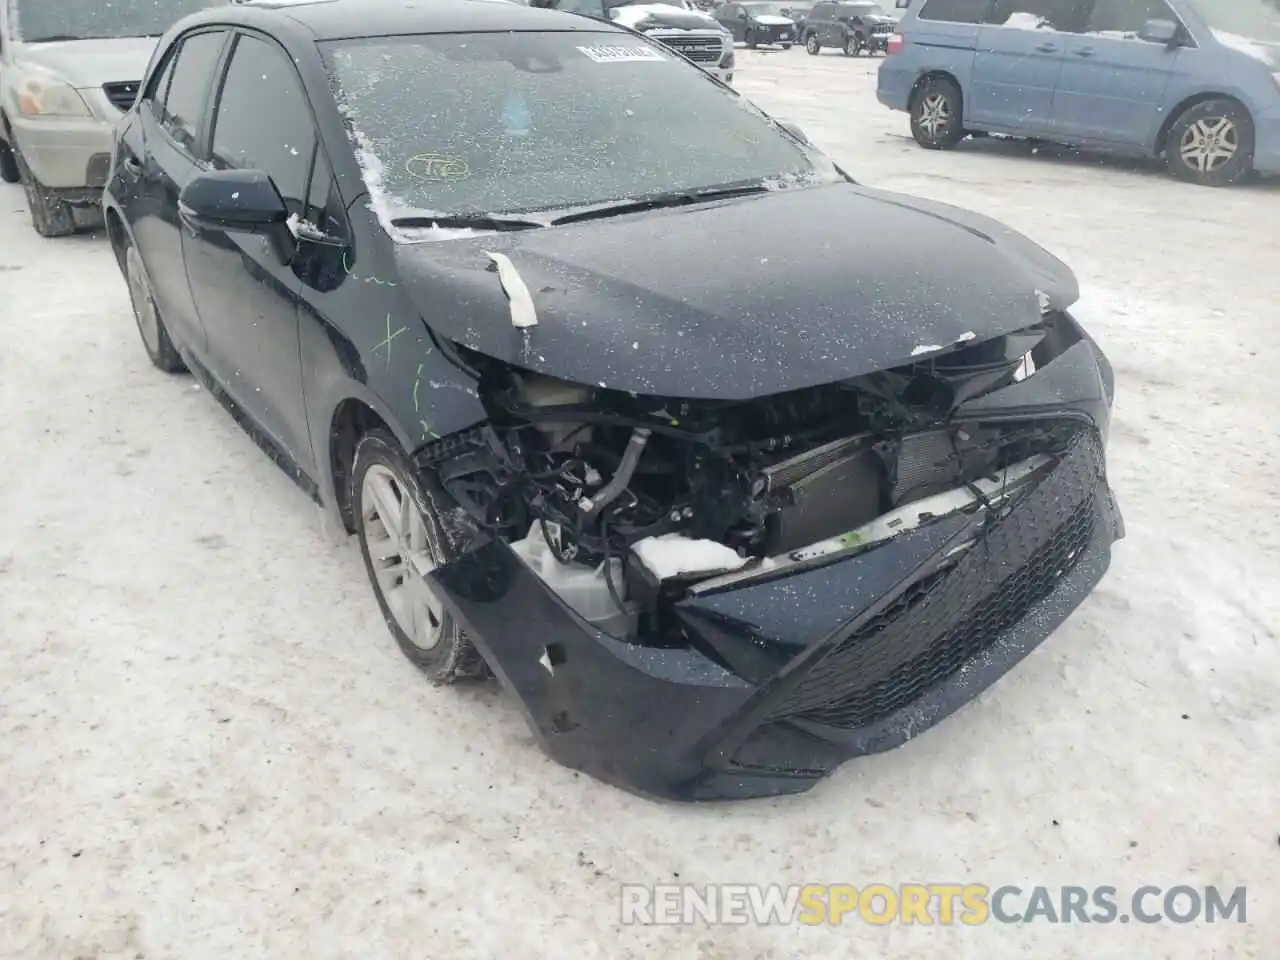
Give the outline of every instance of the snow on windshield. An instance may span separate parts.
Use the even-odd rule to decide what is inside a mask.
[[[774,189],[836,176],[825,166],[820,175],[808,151],[780,132],[763,115],[697,69],[640,38],[576,32],[418,36],[328,42],[321,46],[335,78],[374,210],[385,229],[396,236],[392,221],[401,216],[463,217],[499,213],[522,216],[674,191],[692,191],[729,183],[763,183]]]

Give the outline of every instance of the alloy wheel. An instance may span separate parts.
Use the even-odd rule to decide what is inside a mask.
[[[424,580],[425,575],[438,565],[436,553],[426,521],[410,493],[391,469],[375,463],[365,473],[362,483],[362,522],[368,551],[378,588],[398,626],[415,647],[425,650],[434,649],[444,636],[444,608]]]
[[[1188,125],[1179,145],[1179,156],[1188,167],[1201,173],[1214,173],[1233,160],[1240,148],[1239,135],[1236,125],[1230,118],[1218,116],[1201,119]]]
[[[921,103],[918,125],[930,138],[937,139],[946,132],[952,122],[952,113],[950,104],[946,96],[940,93],[931,93],[924,97]]]

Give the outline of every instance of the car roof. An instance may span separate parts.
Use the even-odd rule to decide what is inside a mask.
[[[282,17],[307,30],[317,40],[437,33],[539,30],[585,30],[593,32],[610,29],[610,25],[554,10],[527,6],[507,0],[233,0],[233,6],[213,8],[196,16],[202,19],[264,27]]]

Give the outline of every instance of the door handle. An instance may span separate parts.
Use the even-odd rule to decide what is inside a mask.
[[[1051,42],[1047,42],[1037,46],[1034,48],[1036,52],[1047,53],[1052,53],[1057,51],[1058,47],[1056,43]]]
[[[1088,58],[1095,56],[1095,50],[1091,47],[1084,47],[1086,48],[1081,48],[1074,51],[1077,56]]]

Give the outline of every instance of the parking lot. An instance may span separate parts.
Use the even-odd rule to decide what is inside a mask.
[[[930,154],[910,141],[905,118],[875,103],[875,60],[791,51],[739,51],[738,88],[777,116],[797,123],[861,182],[972,207],[1030,235],[1076,269],[1085,295],[1077,313],[1111,358],[1119,385],[1109,470],[1129,530],[1102,585],[1052,638],[979,701],[900,750],[849,764],[805,796],[730,806],[674,807],[640,800],[554,765],[538,751],[515,706],[496,689],[432,689],[399,654],[370,595],[357,546],[328,538],[315,508],[191,379],[160,375],[140,348],[124,283],[102,235],[43,241],[30,230],[20,189],[0,186],[0,828],[0,956],[13,958],[586,957],[734,958],[1260,957],[1280,940],[1280,712],[1280,392],[1279,183],[1214,190],[1179,184],[1151,166],[991,140]],[[620,924],[620,884],[671,882],[1048,885],[1248,886],[1248,923],[951,926],[641,927]],[[706,270],[733,253],[733,237],[708,238]]]

